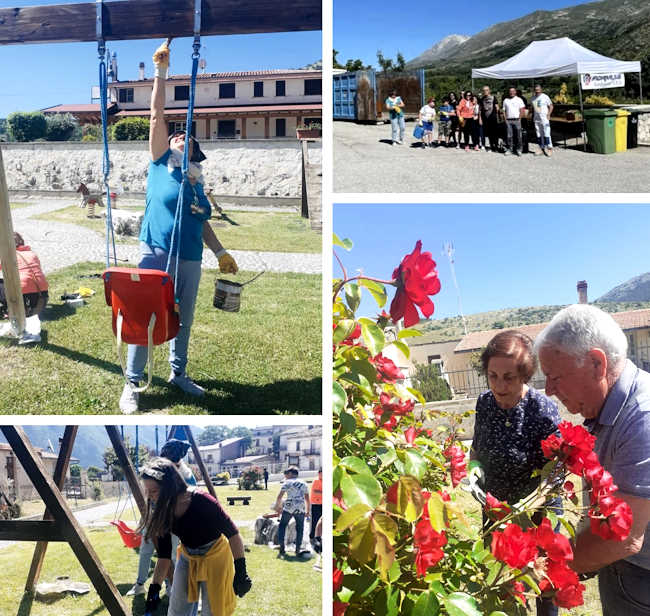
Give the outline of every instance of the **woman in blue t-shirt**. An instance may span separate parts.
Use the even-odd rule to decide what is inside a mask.
[[[176,293],[179,302],[180,328],[176,337],[170,341],[169,358],[171,369],[168,381],[193,396],[202,396],[206,391],[190,379],[186,372],[188,345],[201,272],[203,240],[215,254],[222,272],[235,274],[238,270],[236,263],[219,242],[208,222],[211,214],[210,204],[205,195],[200,164],[205,158],[197,141],[191,135],[188,145],[185,132],[169,135],[164,113],[166,76],[169,64],[169,46],[165,43],[156,50],[153,59],[156,68],[152,93],[149,144],[151,160],[147,183],[146,208],[139,238],[142,258],[139,268],[165,270],[170,250],[175,213],[182,180],[181,169],[184,147],[189,147],[188,182],[185,186],[182,205],[181,234],[175,239],[174,253],[179,250],[178,276]],[[136,389],[143,378],[147,355],[147,346],[129,345],[126,375],[130,381],[124,387],[119,405],[122,412],[131,413],[138,410],[139,394]],[[176,272],[172,265],[171,272]]]

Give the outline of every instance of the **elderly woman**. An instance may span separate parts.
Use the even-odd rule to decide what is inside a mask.
[[[149,146],[151,159],[148,175],[146,208],[139,238],[142,259],[139,268],[165,270],[171,248],[175,214],[182,180],[181,170],[184,148],[188,146],[190,163],[188,171],[189,182],[184,189],[180,224],[181,232],[175,241],[171,272],[175,273],[175,257],[179,254],[177,293],[179,303],[180,331],[170,343],[169,359],[171,370],[168,381],[192,396],[204,396],[205,390],[194,382],[186,373],[188,346],[201,273],[202,249],[203,239],[214,252],[222,272],[237,273],[237,264],[220,244],[208,222],[211,214],[210,204],[204,192],[200,163],[205,159],[198,142],[191,135],[188,144],[185,132],[175,133],[168,137],[168,129],[164,115],[166,75],[169,63],[169,49],[166,43],[158,48],[153,57],[156,69],[152,93]],[[119,404],[121,412],[130,413],[138,410],[139,400],[138,385],[143,378],[147,355],[147,346],[130,345],[126,372],[129,382],[124,387]]]
[[[195,612],[200,590],[202,594],[202,616],[229,616],[235,611],[236,595],[242,597],[250,590],[252,583],[246,572],[243,542],[234,523],[218,502],[207,493],[189,490],[174,462],[165,458],[154,458],[146,464],[141,474],[148,502],[147,511],[140,528],[145,531],[145,539],[153,541],[159,557],[154,570],[153,579],[148,590],[145,612],[152,613],[160,602],[161,583],[167,575],[171,563],[172,533],[179,537],[181,544],[180,555],[176,561],[167,616],[192,616]],[[197,580],[199,571],[204,581]]]
[[[532,493],[539,486],[540,478],[531,476],[533,471],[543,467],[545,459],[540,442],[555,432],[560,421],[557,405],[549,398],[528,385],[537,365],[531,338],[518,331],[503,331],[492,338],[481,355],[481,360],[490,389],[478,396],[471,457],[480,462],[485,477],[485,490],[500,500],[513,504]],[[537,602],[537,616],[557,616],[558,610],[549,599],[545,599]],[[554,501],[552,505],[556,508],[561,505]]]

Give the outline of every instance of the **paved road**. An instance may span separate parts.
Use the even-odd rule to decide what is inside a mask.
[[[609,156],[586,153],[581,150],[556,147],[553,158],[529,155],[506,157],[501,154],[442,148],[428,149],[410,146],[415,141],[411,135],[415,124],[408,122],[404,146],[390,145],[390,125],[359,125],[349,122],[335,121],[334,126],[334,191],[349,193],[451,192],[456,193],[494,192],[549,193],[608,193],[621,192],[626,193],[649,192],[650,147],[642,147]]]
[[[12,211],[14,229],[22,233],[39,257],[46,273],[84,261],[92,261],[105,262],[105,238],[96,232],[81,226],[66,223],[32,219],[33,216],[61,209],[69,206],[69,202],[56,199],[41,199],[37,204],[19,208]],[[273,272],[290,272],[312,274],[320,274],[322,270],[322,258],[320,253],[290,253],[232,250],[232,254],[241,269],[245,271],[260,271],[264,269]],[[139,250],[137,244],[117,244],[117,259],[125,259],[130,264],[137,264],[139,260]],[[204,250],[203,267],[213,269],[218,267],[217,260],[210,250]]]

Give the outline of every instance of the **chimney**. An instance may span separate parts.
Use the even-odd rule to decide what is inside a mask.
[[[112,77],[113,81],[118,81],[117,59],[115,51],[112,55],[111,64]]]
[[[145,64],[144,62],[140,62],[139,65],[139,80],[145,80]]]
[[[586,281],[582,281],[578,281],[577,285],[578,297],[578,304],[588,304],[587,290],[588,286]]]

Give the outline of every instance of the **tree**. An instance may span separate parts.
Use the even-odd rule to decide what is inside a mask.
[[[46,139],[49,141],[67,141],[72,137],[78,127],[78,122],[71,114],[67,113],[63,114],[53,114],[46,116],[47,129],[46,130]]]
[[[131,117],[124,118],[115,123],[112,130],[113,138],[117,141],[146,141],[149,137],[149,119],[145,118]]]
[[[356,60],[348,59],[345,66],[346,71],[352,72],[360,70],[366,70],[372,67],[366,65],[359,59],[354,59]]]
[[[229,438],[232,432],[232,429],[226,426],[218,426],[212,425],[204,429],[197,438],[199,445],[211,445]]]
[[[120,481],[124,479],[124,473],[122,467],[119,462],[112,446],[109,446],[104,452],[102,457],[107,472],[111,473],[112,477],[114,481]],[[141,466],[145,464],[150,455],[149,449],[145,445],[140,445],[138,449],[137,463]],[[133,444],[132,446],[128,437],[124,439],[124,446],[133,465],[136,466],[136,449]]]
[[[44,114],[40,112],[14,112],[8,116],[7,121],[10,136],[14,141],[25,142],[34,141],[45,137],[47,129],[47,122]]]
[[[470,364],[474,371],[476,371],[478,375],[484,376],[484,372],[483,365],[481,360],[481,356],[485,348],[484,347],[476,351],[473,351],[470,355]]]
[[[70,473],[71,477],[80,477],[81,473],[81,467],[77,464],[75,464],[70,466]]]
[[[388,72],[394,69],[392,59],[388,59],[384,57],[382,51],[378,49],[377,54],[377,59],[380,66],[383,72]]]
[[[95,466],[89,466],[87,470],[88,480],[93,481],[98,480],[102,474],[102,469],[99,468]]]
[[[447,382],[441,375],[439,364],[417,364],[416,362],[415,367],[416,372],[413,378],[414,386],[421,392],[425,400],[429,402],[431,401],[448,400],[452,398],[450,385]]]
[[[406,63],[404,57],[401,52],[398,51],[396,58],[396,68],[395,70],[399,72],[403,72],[404,71],[406,67]]]
[[[339,52],[338,50],[333,49],[333,68],[338,69],[340,69],[345,68],[340,64],[337,59],[337,56]]]

